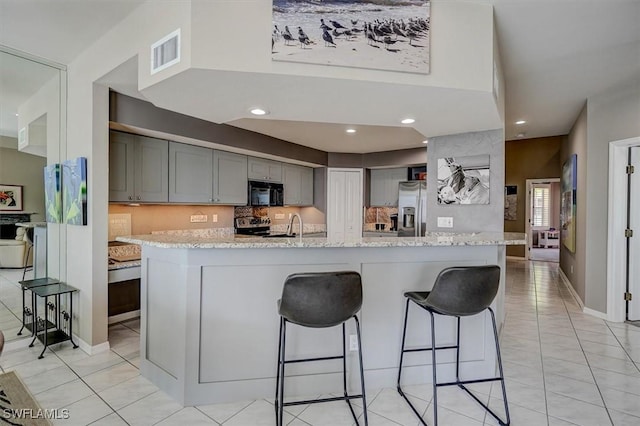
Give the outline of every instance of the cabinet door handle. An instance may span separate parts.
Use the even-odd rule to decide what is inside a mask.
[[[141,196],[137,196],[137,200],[141,200]]]
[[[128,197],[129,200],[133,200],[133,197],[132,196],[128,196]]]

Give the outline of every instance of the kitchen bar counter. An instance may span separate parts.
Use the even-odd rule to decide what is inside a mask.
[[[197,405],[274,397],[279,320],[277,305],[286,276],[293,273],[345,270],[357,271],[362,275],[364,297],[361,313],[363,357],[367,389],[395,386],[400,348],[406,291],[429,291],[440,270],[452,266],[497,264],[502,268],[500,289],[493,305],[499,324],[503,321],[506,245],[525,244],[524,234],[494,233],[434,233],[422,238],[375,237],[335,243],[325,238],[234,238],[214,238],[165,235],[118,237],[118,240],[142,245],[141,278],[141,374],[184,405]],[[491,321],[483,314],[462,319],[461,377],[489,377],[494,375],[496,362]],[[311,366],[294,364],[287,365],[287,390],[291,397],[336,392],[341,389],[340,362],[328,361]],[[293,326],[287,334],[287,354],[294,358],[336,355],[341,352],[341,328],[311,329]],[[412,353],[406,358],[407,372],[404,376],[408,384],[429,383],[430,354]],[[409,317],[408,346],[417,347],[428,340],[428,321],[423,312],[414,309]],[[440,379],[447,381],[455,378],[455,355],[453,351],[438,353]],[[455,318],[439,318],[436,324],[441,345],[455,342]],[[349,385],[358,390],[357,352],[349,352],[347,364]],[[347,324],[347,334],[354,334],[353,324]]]
[[[456,233],[434,232],[422,237],[364,237],[348,241],[332,241],[326,238],[303,238],[301,242],[298,237],[284,238],[249,238],[245,236],[234,238],[213,238],[184,235],[142,235],[126,237],[117,237],[118,241],[148,246],[164,248],[200,248],[204,249],[219,248],[241,249],[254,248],[326,248],[349,247],[410,247],[433,246],[465,246],[472,245],[476,246],[491,245],[522,245],[526,243],[525,234],[517,233],[489,233],[485,232],[473,233]]]

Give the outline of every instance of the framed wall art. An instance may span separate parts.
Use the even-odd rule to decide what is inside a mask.
[[[430,70],[430,0],[401,0],[273,0],[272,13],[272,60],[336,66],[341,66],[428,74]]]
[[[14,185],[0,184],[0,211],[17,211],[15,212],[23,211],[23,186],[19,185]]]
[[[577,180],[577,155],[573,154],[563,165],[561,183],[561,239],[563,244],[571,253],[575,253],[576,245],[576,202]]]

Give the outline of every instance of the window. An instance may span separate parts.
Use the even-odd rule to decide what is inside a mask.
[[[542,185],[533,187],[533,214],[532,225],[535,227],[549,227],[550,223],[550,205],[549,198],[550,190],[549,185]]]

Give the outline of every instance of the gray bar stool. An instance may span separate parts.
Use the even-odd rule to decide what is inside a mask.
[[[360,325],[357,315],[362,305],[362,290],[361,277],[357,272],[343,271],[339,272],[303,273],[289,275],[284,284],[282,296],[278,303],[278,309],[280,317],[280,326],[275,404],[277,425],[283,425],[283,406],[299,405],[342,400],[346,401],[357,425],[359,424],[350,400],[361,398],[363,403],[364,423],[368,425],[362,356]],[[284,403],[285,365],[291,363],[331,360],[342,359],[344,396]],[[301,359],[287,360],[285,356],[286,340],[286,327],[288,322],[302,326],[314,328],[324,328],[342,325],[343,355]],[[361,381],[361,395],[349,395],[347,391],[346,364],[346,337],[345,322],[351,318],[355,320],[357,334],[360,375]]]
[[[490,306],[497,293],[500,279],[500,267],[493,265],[489,266],[455,267],[447,268],[440,272],[430,292],[423,291],[408,292],[404,294],[407,299],[404,322],[400,363],[397,382],[397,390],[404,398],[423,424],[426,425],[420,414],[409,400],[402,390],[400,384],[402,371],[403,357],[406,352],[431,351],[432,356],[434,423],[437,426],[437,387],[456,385],[465,391],[502,425],[510,425],[510,420],[498,336],[494,312]],[[499,377],[470,380],[460,380],[459,374],[460,322],[461,317],[479,314],[486,309],[491,313],[499,372]],[[405,340],[409,307],[410,301],[430,313],[431,327],[431,347],[409,349],[405,349]],[[506,421],[501,420],[491,409],[477,398],[464,384],[501,381]],[[456,345],[436,347],[434,314],[457,317],[457,338]],[[436,350],[456,349],[456,380],[452,382],[438,383],[436,376]]]

